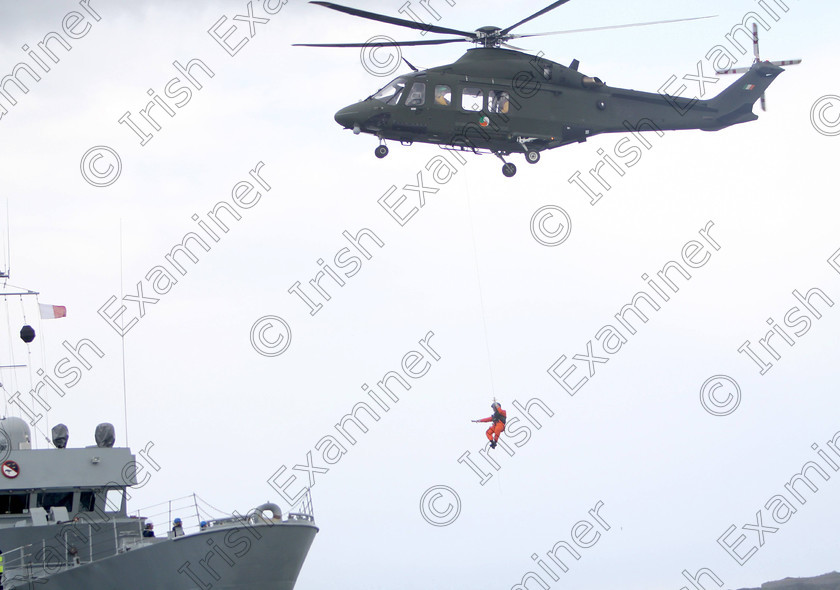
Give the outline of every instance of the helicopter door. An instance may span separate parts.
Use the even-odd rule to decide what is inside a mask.
[[[400,117],[401,121],[393,126],[394,128],[413,133],[427,134],[429,121],[428,105],[426,99],[426,84],[423,82],[414,82],[411,86],[407,94],[404,105],[405,109],[404,117]]]
[[[461,90],[461,101],[458,119],[456,123],[456,133],[460,134],[468,143],[482,147],[488,147],[487,141],[497,141],[502,137],[506,137],[509,130],[509,114],[512,110],[510,96],[507,91],[497,90],[487,90],[477,87],[464,86]],[[480,127],[480,131],[475,128],[476,124]],[[485,93],[487,99],[485,104]]]
[[[460,99],[457,103],[457,111],[454,128],[453,145],[466,145],[483,147],[484,131],[477,130],[474,126],[479,125],[483,128],[485,119],[484,112],[484,90],[478,87],[466,86],[460,89]]]
[[[492,90],[488,92],[487,109],[488,115],[491,120],[488,123],[488,127],[495,132],[508,133],[510,117],[512,113],[510,96],[507,91]]]

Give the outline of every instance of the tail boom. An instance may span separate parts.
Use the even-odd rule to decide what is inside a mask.
[[[712,131],[736,124],[755,120],[759,118],[752,112],[753,105],[761,98],[767,88],[784,69],[775,64],[766,61],[755,63],[738,79],[714,98],[706,101],[707,106],[721,114],[716,117],[712,125],[701,127],[701,129]]]

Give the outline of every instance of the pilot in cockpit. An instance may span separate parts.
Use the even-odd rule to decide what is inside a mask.
[[[415,83],[411,88],[410,92],[407,99],[405,105],[409,107],[415,107],[423,105],[424,101],[425,85],[421,83]]]

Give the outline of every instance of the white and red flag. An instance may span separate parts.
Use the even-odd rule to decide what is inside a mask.
[[[54,319],[66,317],[66,306],[58,306],[46,304],[39,304],[40,312],[41,319]]]

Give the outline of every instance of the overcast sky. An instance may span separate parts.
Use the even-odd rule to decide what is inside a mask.
[[[161,468],[129,501],[132,511],[195,492],[215,508],[243,512],[267,500],[287,508],[277,488],[295,474],[289,494],[306,481],[307,453],[318,468],[312,492],[319,532],[299,579],[300,590],[344,589],[512,588],[533,571],[552,587],[678,590],[691,584],[682,576],[708,568],[725,588],[742,588],[789,576],[812,576],[835,570],[840,475],[819,453],[840,462],[827,443],[840,433],[837,407],[840,276],[827,261],[839,248],[836,196],[840,78],[836,73],[838,7],[827,2],[753,1],[574,1],[520,28],[525,33],[709,15],[717,18],[673,25],[522,40],[515,44],[562,64],[579,58],[581,71],[615,86],[655,92],[673,76],[695,96],[698,61],[711,76],[707,55],[749,11],[775,7],[781,19],[760,32],[763,58],[805,60],[781,74],[767,92],[768,111],[759,120],[713,133],[690,131],[648,135],[631,166],[615,152],[620,134],[546,152],[534,167],[513,155],[519,173],[507,180],[493,156],[447,157],[456,173],[446,183],[436,182],[425,165],[443,152],[434,146],[391,144],[387,159],[374,158],[375,138],[342,130],[332,118],[337,110],[375,92],[396,74],[364,67],[358,50],[294,48],[291,43],[363,42],[377,35],[414,40],[420,34],[294,1],[270,16],[254,1],[254,36],[232,56],[208,32],[223,16],[243,39],[246,2],[91,2],[0,3],[0,78],[24,62],[40,75],[25,94],[6,84],[17,105],[0,96],[0,177],[9,210],[12,284],[40,291],[39,302],[67,306],[68,318],[39,322],[34,302],[9,298],[8,331],[16,341],[23,313],[39,334],[29,356],[17,340],[14,362],[31,362],[32,368],[3,373],[8,415],[22,415],[8,397],[37,383],[39,366],[53,379],[62,358],[81,368],[61,343],[93,342],[83,353],[90,365],[63,397],[53,394],[35,432],[41,449],[52,425],[66,423],[72,447],[92,444],[95,424],[110,420],[135,452],[148,445]],[[660,306],[613,354],[603,352],[604,329],[639,291],[657,297],[647,281],[668,264],[696,251],[696,266]],[[516,23],[542,4],[432,0],[440,25],[465,30]],[[363,229],[357,270],[340,287],[327,277],[317,313],[289,290],[329,266]],[[379,411],[378,422],[360,413],[367,426],[330,466],[317,446],[359,401]],[[519,423],[506,436],[515,456],[495,448],[498,471],[481,457],[486,426],[469,422],[489,415],[494,396]],[[418,173],[426,185],[425,204],[403,227],[377,202],[393,185],[414,204]],[[572,220],[568,239],[554,247],[535,240],[533,217],[546,205]],[[606,153],[621,166],[596,204],[569,178],[596,167]],[[393,370],[412,386],[384,411],[364,392]],[[155,106],[159,127],[145,143],[120,117],[139,122],[150,92],[167,100],[172,116]],[[402,55],[420,68],[452,63],[466,45],[405,49]],[[209,248],[178,272],[165,256],[192,231],[204,237]],[[580,560],[568,559],[565,573],[545,555],[586,519],[594,529],[577,528]],[[39,70],[39,41],[71,23],[70,52],[48,41],[59,62]],[[239,219],[220,213],[229,230],[212,241],[200,226],[223,200]],[[803,504],[785,486],[811,460],[825,471],[828,482],[810,469],[817,492],[798,482]],[[607,358],[572,397],[552,375],[576,366],[567,385],[591,375],[585,355]],[[190,91],[166,99],[165,87],[194,58]],[[779,360],[758,345],[770,329],[768,317],[794,344],[772,337]],[[122,339],[102,315],[115,314],[125,295],[124,326],[137,319]],[[539,429],[514,406],[537,398],[554,416],[530,407]],[[402,1],[353,5],[399,17]],[[737,350],[748,340],[767,370]],[[717,540],[722,536],[742,557],[757,548],[742,565]],[[113,154],[120,156],[119,177],[104,177]],[[707,83],[707,99],[735,80]],[[458,459],[467,452],[487,481]],[[556,215],[542,225],[548,234],[562,219]],[[812,312],[792,292],[811,295]],[[557,582],[530,557],[557,571]],[[140,314],[138,282],[147,301]],[[705,590],[719,586],[705,574]]]

